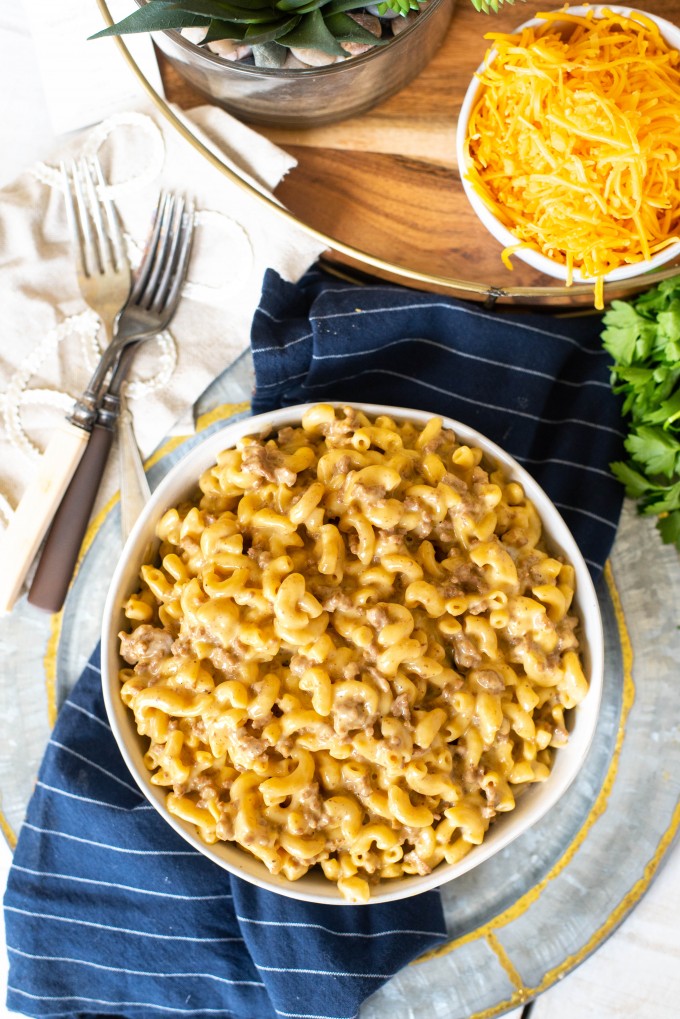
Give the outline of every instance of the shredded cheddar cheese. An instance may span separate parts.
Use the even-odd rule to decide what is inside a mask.
[[[516,34],[487,34],[494,45],[479,75],[483,88],[470,117],[467,140],[468,180],[493,214],[513,233],[518,242],[502,252],[505,264],[518,248],[534,249],[565,266],[568,285],[572,283],[574,270],[596,282],[596,306],[603,307],[603,277],[622,265],[644,261],[680,238],[680,54],[665,42],[655,22],[639,13],[623,16],[608,10],[576,16],[565,9],[538,15],[546,24],[527,28]]]

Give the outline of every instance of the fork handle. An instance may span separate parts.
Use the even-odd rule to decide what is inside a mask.
[[[28,595],[28,601],[35,606],[53,612],[59,611],[62,607],[73,575],[114,436],[114,428],[97,423],[93,428],[85,451],[54,517]]]
[[[36,474],[26,489],[0,541],[0,615],[11,612],[37,551],[63,495],[84,453],[90,435],[88,431],[64,420],[58,427],[40,459]]]

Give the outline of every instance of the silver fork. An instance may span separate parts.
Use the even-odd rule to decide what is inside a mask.
[[[109,340],[118,313],[128,297],[131,278],[118,219],[108,195],[99,162],[82,160],[61,167],[67,221],[76,259],[77,280],[84,300],[98,315]],[[24,579],[56,508],[84,452],[94,418],[91,407],[88,413],[72,415],[57,426],[39,462],[35,476],[27,487],[0,541],[0,561],[4,565],[0,575],[0,614],[10,611],[17,597]]]
[[[185,204],[183,200],[169,195],[161,199],[163,210],[157,221],[153,239],[157,253],[154,261],[148,260],[140,271],[132,290],[129,303],[123,314],[119,330],[132,329],[142,331],[152,323],[156,324],[155,332],[162,331],[170,320],[178,303],[189,261],[194,221],[193,203]],[[112,376],[102,407],[102,414],[118,414],[121,531],[125,542],[150,494],[144,467],[135,438],[132,418],[121,390],[136,347],[130,347],[125,351]]]
[[[79,288],[83,299],[97,314],[105,331],[108,345],[112,339],[115,321],[129,294],[131,282],[131,272],[125,249],[121,228],[115,209],[108,195],[101,165],[97,159],[89,161],[82,159],[68,165],[61,164],[67,222],[76,256],[76,269]]]
[[[32,582],[28,598],[33,605],[55,612],[62,607],[74,569],[111,446],[120,413],[120,390],[138,345],[167,327],[178,306],[190,256],[194,217],[193,204],[173,195],[164,195],[159,202],[154,228],[128,302],[120,315],[113,344],[118,344],[118,353],[108,385],[99,400],[95,424],[85,453],[55,515]],[[133,444],[126,455],[134,461],[137,473],[138,498],[144,501],[148,494],[143,466],[131,429],[128,438]]]

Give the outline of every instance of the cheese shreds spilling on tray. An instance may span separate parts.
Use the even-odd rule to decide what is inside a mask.
[[[517,238],[518,243],[504,250],[503,259],[510,268],[509,256],[520,248],[531,248],[566,266],[568,285],[575,269],[596,283],[596,307],[603,307],[603,277],[620,266],[645,260],[680,238],[680,54],[666,43],[654,21],[637,12],[625,17],[605,9],[579,16],[565,9],[538,15],[546,24],[523,29],[516,34],[487,34],[494,45],[479,76],[484,87],[470,118],[467,143],[470,160],[467,178],[490,210]]]

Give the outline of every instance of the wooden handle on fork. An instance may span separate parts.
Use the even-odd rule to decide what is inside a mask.
[[[93,428],[85,451],[54,517],[28,595],[28,601],[35,606],[56,613],[62,608],[76,564],[95,500],[113,441],[114,429],[97,423]]]
[[[0,614],[6,614],[13,608],[27,574],[52,518],[85,450],[90,435],[88,431],[65,420],[58,427],[40,459],[36,474],[26,489],[0,541]]]

